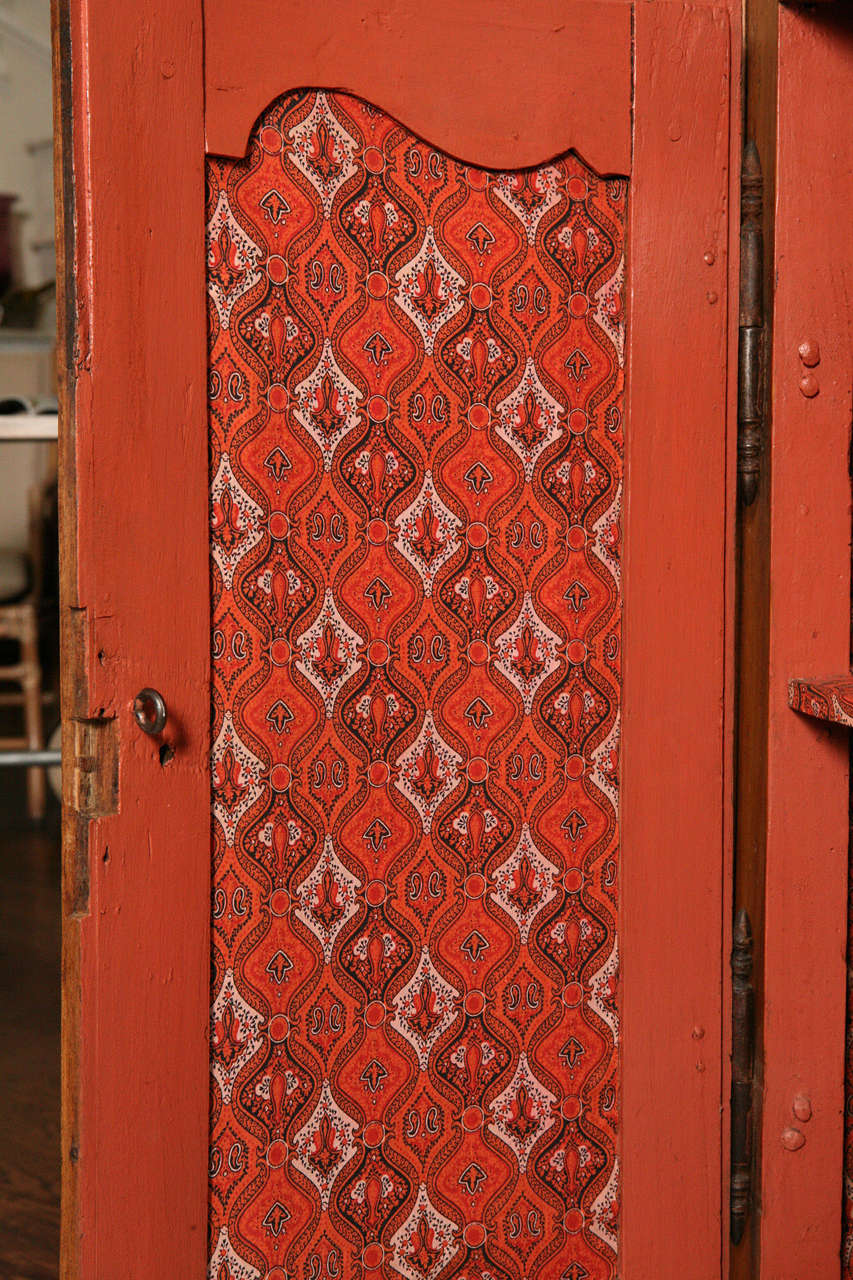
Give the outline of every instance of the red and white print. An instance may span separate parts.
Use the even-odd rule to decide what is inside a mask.
[[[613,1280],[617,1273],[619,1088],[617,943],[624,248],[627,182],[598,176],[572,154],[523,173],[488,173],[439,153],[375,107],[339,92],[300,91],[276,101],[256,124],[245,159],[207,164],[213,701],[213,905],[209,1280],[523,1280]]]

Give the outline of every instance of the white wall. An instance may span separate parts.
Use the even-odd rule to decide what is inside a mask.
[[[0,192],[20,195],[15,210],[19,223],[23,283],[36,286],[53,277],[55,270],[48,251],[37,246],[52,241],[52,122],[49,0],[0,0]]]
[[[36,286],[54,277],[52,187],[52,122],[49,0],[0,0],[0,192],[20,195],[15,209],[18,216],[21,284]],[[27,497],[30,487],[41,479],[50,451],[48,446],[23,443],[0,443],[0,546],[27,548]],[[54,391],[52,353],[42,334],[30,341],[24,336],[8,337],[0,327],[0,397],[11,394],[39,397]],[[42,328],[53,337],[53,308],[47,307]]]

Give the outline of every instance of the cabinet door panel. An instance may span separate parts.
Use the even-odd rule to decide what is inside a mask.
[[[70,31],[88,50],[71,98],[78,185],[67,188],[81,303],[71,325],[85,350],[67,394],[66,451],[78,464],[65,518],[76,533],[80,687],[72,717],[118,719],[119,811],[77,824],[86,845],[69,871],[68,961],[81,967],[66,1070],[78,1201],[66,1210],[66,1257],[82,1276],[151,1274],[167,1257],[175,1273],[220,1277],[403,1276],[719,1277],[723,1250],[726,877],[728,867],[730,539],[729,18],[725,9],[614,3],[467,6],[243,4],[214,0],[198,11],[135,4],[109,20],[72,6]],[[160,686],[171,712],[163,741],[140,736],[129,709],[138,686]],[[123,152],[113,162],[105,104],[121,97]],[[169,513],[156,522],[142,475],[169,496]],[[104,543],[102,521],[119,485],[122,519]],[[129,995],[141,972],[146,980],[141,1018]],[[118,427],[129,361],[136,380]]]

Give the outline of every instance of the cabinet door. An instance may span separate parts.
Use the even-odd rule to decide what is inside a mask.
[[[304,1277],[719,1278],[725,1249],[727,1054],[724,962],[729,868],[731,516],[730,120],[734,118],[728,10],[663,3],[488,3],[374,6],[256,0],[129,4],[108,15],[74,2],[58,33],[70,42],[66,313],[70,371],[64,406],[67,649],[77,670],[65,693],[69,744],[66,868],[66,1270],[81,1276],[175,1274],[233,1280]],[[166,727],[149,734],[134,719],[134,696],[146,686],[162,693]],[[83,787],[81,757],[95,760],[96,786]],[[118,760],[115,787],[101,785],[110,751]]]
[[[844,1028],[848,997],[849,773],[851,602],[850,447],[853,311],[848,283],[853,245],[847,222],[836,227],[833,212],[853,199],[853,180],[847,152],[839,143],[853,104],[852,17],[842,5],[779,9],[772,417],[769,463],[771,473],[769,634],[770,638],[765,949],[764,1078],[760,1249],[762,1274],[787,1280],[849,1276],[853,1251],[851,1181],[853,1048],[848,1041],[846,1093]],[[807,89],[818,82],[825,88],[815,101]],[[812,172],[823,175],[819,186],[803,179]]]

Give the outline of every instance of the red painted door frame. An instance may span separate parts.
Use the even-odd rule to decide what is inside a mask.
[[[853,378],[853,304],[851,300],[853,237],[848,218],[836,216],[853,202],[848,126],[853,108],[853,24],[843,5],[779,9],[772,414],[770,585],[770,669],[766,875],[764,1083],[760,1208],[761,1274],[777,1280],[827,1280],[840,1274],[843,1136],[849,809],[849,731],[794,712],[788,706],[788,682],[850,674],[851,513],[849,460]]]
[[[204,149],[241,151],[256,112],[288,87],[321,82],[362,94],[461,158],[496,167],[532,163],[574,146],[591,164],[631,176],[625,632],[627,646],[623,769],[623,1038],[623,1267],[627,1276],[711,1280],[724,1269],[728,1031],[725,971],[729,920],[732,609],[733,312],[736,224],[729,211],[739,149],[738,12],[725,7],[544,1],[525,10],[510,2],[423,7],[401,0],[377,8],[324,4],[244,2],[236,25],[228,0],[200,2],[142,0],[111,9],[62,0],[57,6],[58,58],[70,55],[58,114],[74,124],[63,157],[64,326],[69,357],[63,401],[66,686],[65,957],[64,1276],[93,1280],[109,1275],[205,1274],[209,862],[207,493],[203,220]],[[81,803],[84,725],[119,742],[118,809]],[[144,685],[160,687],[169,706],[170,762],[132,721],[132,696]]]
[[[167,1258],[175,1275],[205,1275],[208,1076],[209,897],[209,636],[204,259],[204,206],[201,13],[199,5],[183,3],[96,6],[60,0],[54,10],[59,190],[61,425],[60,429],[63,686],[63,1202],[61,1275],[70,1278],[155,1276]],[[162,764],[159,740],[145,736],[133,722],[132,699],[146,685],[160,689],[168,705],[167,739],[176,755]],[[117,796],[107,795],[98,743],[118,746]],[[83,784],[95,777],[94,797]]]

